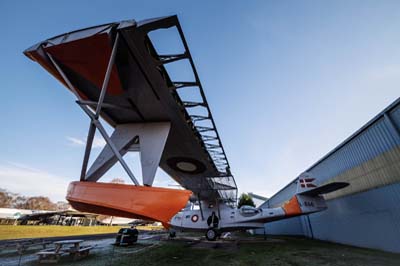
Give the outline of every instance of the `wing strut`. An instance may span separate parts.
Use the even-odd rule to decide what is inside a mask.
[[[92,145],[96,128],[97,128],[116,157],[135,185],[139,185],[139,183],[126,163],[122,157],[120,152],[111,140],[106,131],[100,122],[99,118],[102,106],[108,85],[117,50],[119,37],[119,33],[117,33],[112,50],[105,75],[99,99],[97,105],[95,113],[89,109],[86,105],[82,104],[78,105],[83,109],[83,111],[87,114],[91,120],[88,135],[82,167],[81,174],[81,181],[86,180],[86,171]],[[83,102],[80,96],[61,68],[54,59],[48,52],[45,52],[48,57],[63,79],[68,87],[75,95],[78,99],[79,102]]]
[[[170,128],[170,122],[154,122],[152,123],[134,123],[120,124],[116,126],[114,131],[110,138],[111,141],[115,146],[119,154],[123,155],[130,151],[140,151],[140,159],[142,171],[143,185],[152,186],[157,169],[159,165],[160,161],[169,132]],[[96,159],[86,175],[85,181],[96,181],[102,176],[118,161],[110,145],[106,145]]]

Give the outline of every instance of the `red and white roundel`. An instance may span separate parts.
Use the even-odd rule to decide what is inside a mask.
[[[199,215],[193,215],[191,218],[192,222],[197,222],[199,217],[197,216]]]

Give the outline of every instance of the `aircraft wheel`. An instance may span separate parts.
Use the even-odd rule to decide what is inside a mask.
[[[206,233],[206,236],[207,240],[211,241],[215,241],[217,237],[218,234],[217,234],[216,230],[212,229],[208,229]]]

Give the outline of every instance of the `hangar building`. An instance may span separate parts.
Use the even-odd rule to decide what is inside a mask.
[[[328,208],[326,211],[266,224],[265,230],[267,234],[278,235],[298,235],[316,239],[400,253],[400,98],[399,98],[360,129],[317,162],[306,170],[316,179],[316,184],[320,185],[335,181],[349,182],[350,186],[326,195]],[[262,207],[277,207],[289,199],[296,191],[296,178],[264,203]]]

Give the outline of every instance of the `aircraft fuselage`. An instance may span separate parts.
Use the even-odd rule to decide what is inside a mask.
[[[212,228],[220,232],[259,228],[263,228],[265,223],[320,211],[327,209],[324,199],[321,196],[317,197],[311,197],[300,195],[295,195],[287,202],[280,207],[270,208],[257,208],[249,206],[242,206],[240,209],[231,207],[225,204],[215,205],[211,205],[206,202],[201,201],[202,208],[195,209],[193,204],[178,212],[171,220],[170,224],[173,229],[180,231],[206,231]],[[217,225],[210,223],[210,219],[214,214],[218,220]]]

